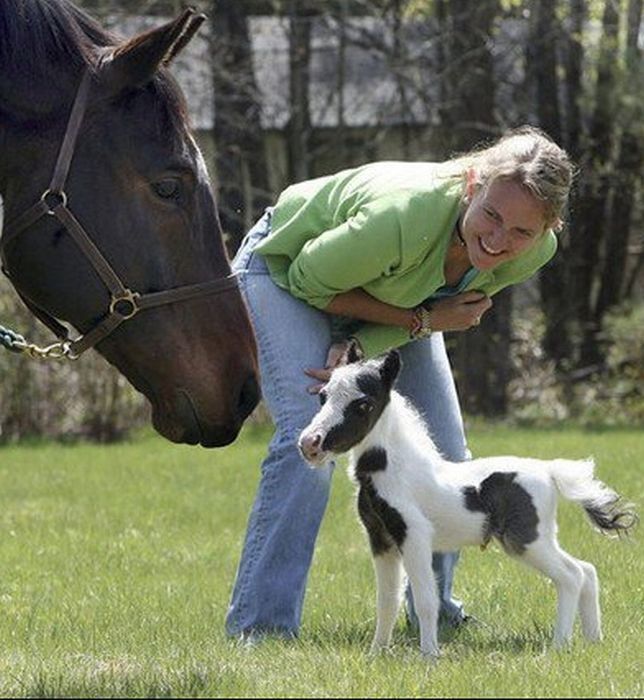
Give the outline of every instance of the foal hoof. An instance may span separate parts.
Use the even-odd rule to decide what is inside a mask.
[[[424,650],[421,649],[421,655],[424,661],[428,662],[429,664],[433,664],[437,663],[441,655],[440,651],[438,649]]]
[[[388,644],[382,644],[372,643],[369,651],[369,655],[373,657],[386,654],[392,652],[392,647]]]

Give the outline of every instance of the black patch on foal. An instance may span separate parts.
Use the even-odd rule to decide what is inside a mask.
[[[375,447],[367,450],[360,455],[356,465],[356,474],[358,478],[362,475],[385,470],[387,465],[387,454],[385,449],[380,447]]]
[[[360,518],[368,534],[372,552],[374,556],[385,553],[394,546],[400,548],[405,541],[407,530],[407,525],[398,510],[388,504],[386,500],[379,496],[370,477],[364,476],[359,477],[360,486],[358,496],[358,510]]]
[[[515,481],[517,474],[513,472],[495,472],[482,481],[479,487],[470,486],[463,488],[465,507],[472,512],[483,512],[486,516],[483,535],[485,544],[493,537],[497,538],[507,553],[519,555],[525,551],[526,546],[537,539],[538,516],[531,495]]]
[[[322,450],[338,453],[346,452],[365,438],[382,414],[390,399],[390,387],[385,384],[377,372],[372,369],[366,369],[356,376],[356,384],[360,394],[344,407],[342,418],[338,424],[331,427],[327,433],[322,445]]]

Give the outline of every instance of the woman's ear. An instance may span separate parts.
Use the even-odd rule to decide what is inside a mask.
[[[477,181],[477,176],[476,172],[472,166],[466,172],[466,183],[465,192],[467,201],[470,202],[476,192],[478,184]]]

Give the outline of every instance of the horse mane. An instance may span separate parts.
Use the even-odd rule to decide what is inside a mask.
[[[116,37],[105,30],[92,18],[67,0],[2,0],[0,6],[0,65],[14,73],[26,77],[36,76],[52,64],[63,62],[74,68],[91,67],[95,64],[97,49],[118,44]]]
[[[122,40],[114,34],[106,30],[95,20],[68,0],[0,0],[0,65],[12,84],[46,75],[53,70],[59,75],[61,63],[75,71],[95,67],[98,55],[102,49],[123,44]],[[160,129],[165,124],[171,128],[185,130],[189,123],[187,107],[182,94],[169,72],[161,68],[146,89],[155,93],[162,108],[159,115]],[[136,36],[128,45],[138,41]]]

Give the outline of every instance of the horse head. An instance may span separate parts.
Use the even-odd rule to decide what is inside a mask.
[[[65,205],[124,286],[142,296],[186,288],[197,289],[231,274],[205,163],[189,129],[184,98],[165,66],[189,41],[204,17],[187,10],[176,20],[126,41],[117,41],[67,0],[22,2],[7,0],[0,9],[0,191],[4,201],[5,229],[44,195],[58,161],[62,141],[69,130],[70,113],[84,75],[87,95],[64,182]],[[154,428],[171,441],[219,447],[232,441],[259,399],[256,347],[243,300],[236,286],[221,292],[192,295],[143,310],[101,338],[96,347],[152,403]],[[115,296],[60,217],[45,215],[2,242],[2,263],[17,290],[32,306],[87,333],[105,320]]]

